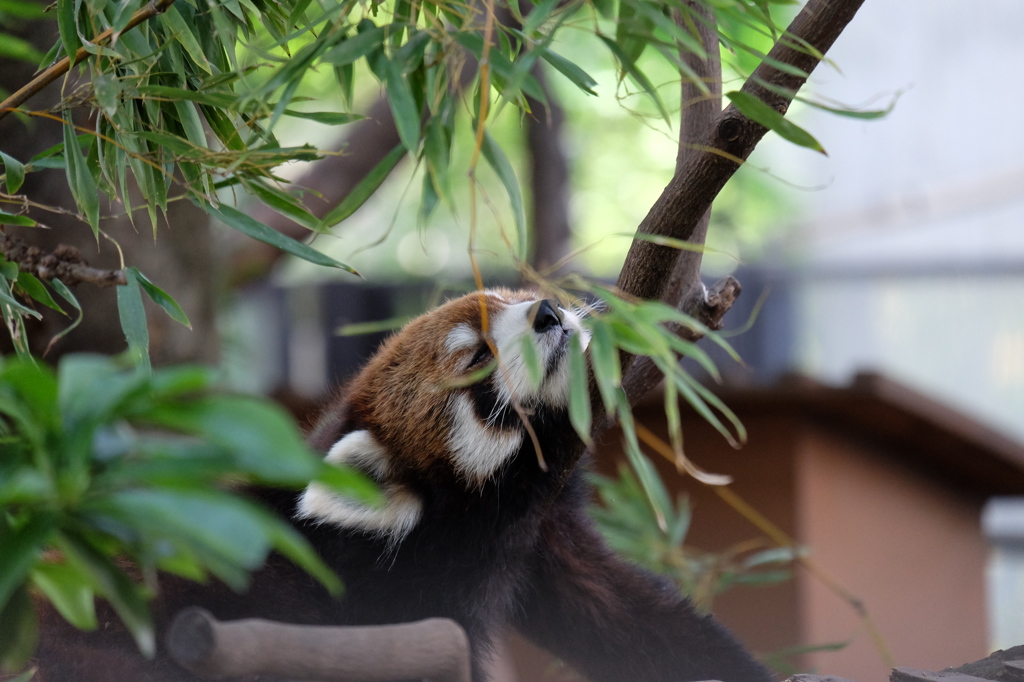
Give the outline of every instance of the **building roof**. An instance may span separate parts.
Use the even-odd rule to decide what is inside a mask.
[[[848,387],[829,386],[808,378],[791,376],[770,387],[726,387],[719,392],[725,402],[740,415],[773,412],[795,413],[851,435],[887,445],[886,449],[911,466],[954,481],[958,487],[968,488],[985,495],[1024,495],[1024,444],[969,416],[891,379],[872,373],[860,373]]]

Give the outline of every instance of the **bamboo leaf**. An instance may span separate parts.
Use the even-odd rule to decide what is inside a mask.
[[[65,311],[56,303],[40,280],[33,275],[27,272],[20,272],[17,276],[16,285],[23,291],[33,299],[46,306],[61,313],[66,315]]]
[[[149,333],[141,293],[141,287],[134,268],[125,269],[127,284],[117,287],[117,304],[122,330],[128,343],[130,355],[134,364],[144,369],[147,373],[151,371],[149,355]]]
[[[788,120],[780,113],[753,95],[740,91],[733,91],[725,94],[736,108],[746,117],[774,131],[785,139],[796,144],[819,152],[828,156],[819,142],[807,131]]]
[[[579,334],[572,334],[569,345],[569,420],[580,437],[588,447],[591,443],[590,432],[592,424],[592,412],[591,408],[586,363]]]
[[[15,194],[21,187],[24,181],[25,172],[23,164],[4,152],[0,151],[0,158],[3,161],[5,170],[5,181],[8,194]]]
[[[144,276],[137,268],[132,267],[128,268],[133,274],[142,290],[148,295],[150,299],[167,313],[173,319],[191,330],[191,325],[187,316],[181,307],[174,299]]]
[[[231,227],[259,241],[276,247],[290,254],[312,263],[329,267],[339,268],[358,276],[357,272],[351,267],[319,252],[307,245],[297,241],[250,217],[232,207],[222,204],[218,207],[206,204],[205,208],[212,215]]]
[[[519,239],[519,257],[525,261],[526,253],[527,230],[523,195],[516,174],[508,158],[489,132],[485,130],[481,151],[488,163],[497,175],[508,195]]]
[[[406,153],[405,145],[398,145],[375,166],[344,199],[321,220],[318,226],[318,231],[321,231],[339,223],[354,213],[380,186]]]

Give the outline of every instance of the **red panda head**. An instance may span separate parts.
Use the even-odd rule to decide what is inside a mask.
[[[317,484],[311,485],[300,499],[299,516],[401,537],[415,526],[422,512],[420,501],[406,482],[456,479],[468,489],[479,488],[519,451],[528,437],[523,418],[543,411],[564,410],[568,401],[568,348],[571,335],[578,334],[584,347],[590,337],[576,313],[526,291],[492,290],[475,292],[449,302],[411,321],[384,344],[350,385],[342,437],[329,449],[326,461],[358,467],[380,483],[388,500],[384,508],[372,509],[339,498]],[[532,381],[524,354],[524,340],[532,341],[543,374],[539,385]],[[479,381],[468,383],[466,377],[492,363],[497,350],[497,368]]]

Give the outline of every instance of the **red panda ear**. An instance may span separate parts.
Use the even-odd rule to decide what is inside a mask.
[[[372,507],[340,495],[323,484],[310,483],[299,499],[295,517],[318,523],[329,523],[342,527],[390,536],[395,540],[400,540],[417,524],[422,513],[422,503],[419,497],[402,485],[390,481],[391,467],[391,455],[368,430],[350,432],[332,446],[324,460],[329,464],[351,466],[367,474],[380,484],[385,497],[384,505]]]

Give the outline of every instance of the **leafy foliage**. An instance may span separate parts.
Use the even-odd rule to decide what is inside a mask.
[[[260,566],[271,548],[287,556],[334,591],[340,583],[293,528],[257,505],[224,489],[224,483],[246,482],[299,488],[315,478],[370,503],[377,499],[373,486],[355,472],[329,466],[307,448],[290,419],[277,408],[253,398],[217,393],[212,372],[192,366],[148,372],[99,355],[66,356],[56,372],[31,360],[8,360],[0,369],[0,563],[0,665],[9,671],[21,665],[34,649],[36,623],[31,593],[43,595],[73,625],[88,630],[97,628],[94,597],[108,599],[145,654],[153,654],[154,642],[147,601],[156,587],[156,571],[165,571],[199,581],[212,574],[239,591],[246,586],[249,572]]]
[[[660,479],[655,476],[654,494],[662,511],[664,524],[658,520],[637,477],[630,468],[620,465],[618,479],[593,474],[592,479],[599,496],[600,504],[591,506],[590,512],[604,538],[612,548],[641,565],[670,578],[704,611],[710,610],[714,596],[734,586],[775,584],[791,578],[790,566],[797,557],[793,549],[777,547],[766,549],[758,543],[737,546],[723,553],[704,552],[684,545],[691,521],[691,510],[688,502],[683,496],[673,502]]]

